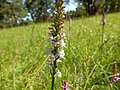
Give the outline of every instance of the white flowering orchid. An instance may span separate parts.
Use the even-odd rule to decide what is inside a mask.
[[[59,41],[59,45],[62,45],[60,46],[65,47],[66,44],[65,43],[63,39]]]
[[[50,36],[48,40],[50,42],[52,42],[54,40],[53,36]]]
[[[48,69],[50,69],[51,70],[53,66],[53,62],[52,62],[48,65]]]
[[[64,50],[62,50],[58,51],[58,54],[57,54],[59,57],[64,59],[64,54],[65,56]]]
[[[57,61],[58,62],[62,62],[59,58]]]
[[[51,42],[54,47],[55,45],[55,47],[59,45],[59,42],[51,41],[53,42]]]
[[[58,70],[55,75],[55,76],[62,77],[62,73]]]
[[[64,13],[64,9],[65,7],[63,6],[64,2],[64,0],[56,0],[56,4],[55,9],[56,10],[53,14],[53,21],[54,19],[53,23],[49,29],[50,30],[48,34],[49,36],[48,42],[49,41],[51,45],[51,49],[49,49],[47,50],[51,53],[50,54],[49,60],[51,61],[49,65],[50,72],[52,77],[52,83],[51,90],[55,89],[54,88],[54,84],[55,76],[62,77],[62,76],[61,72],[57,69],[57,62],[62,62],[61,59],[64,59],[65,53],[64,54],[64,49],[65,45],[66,45],[64,41],[65,37],[65,34],[63,29],[64,25],[64,16],[65,18]]]
[[[66,38],[64,37],[66,36],[64,32],[61,32],[60,35],[62,38]]]
[[[56,58],[54,54],[51,53],[50,55],[50,59],[55,60],[55,58]]]

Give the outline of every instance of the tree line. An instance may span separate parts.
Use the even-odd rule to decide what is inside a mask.
[[[52,12],[54,12],[54,4],[55,0],[0,0],[0,28],[12,27],[21,25],[25,25],[30,23],[33,22],[37,23],[38,22],[49,20]],[[89,16],[98,14],[102,13],[102,9],[109,13],[115,12],[119,12],[120,10],[120,0],[73,0],[73,2],[77,3],[77,6],[76,11],[72,11],[66,12],[66,15],[69,14],[74,16],[75,17]],[[70,0],[65,0],[65,4],[70,4]]]

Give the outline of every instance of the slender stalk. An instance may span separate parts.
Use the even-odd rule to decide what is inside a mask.
[[[52,77],[51,90],[54,90],[54,85],[55,79],[55,75],[56,67],[55,69],[56,63],[56,61],[54,61],[54,65],[53,70]]]
[[[101,59],[103,62],[103,51],[104,39],[104,29],[106,21],[106,18],[104,10],[103,9],[102,21],[103,25],[102,23],[102,33],[101,40],[102,38],[101,43]]]
[[[54,66],[53,67],[52,77],[51,90],[54,90],[54,86],[55,78],[56,70],[57,64],[56,60],[59,58],[56,58],[56,59],[53,63]]]
[[[70,52],[70,45],[71,47],[70,42],[72,31],[71,30],[72,20],[70,14],[69,15],[69,36],[68,40],[69,38],[68,42],[69,41],[68,45],[69,49],[69,54]]]
[[[104,41],[104,24],[102,27],[102,45]]]
[[[54,90],[54,83],[55,79],[54,75],[52,75],[52,79],[51,90]]]
[[[104,25],[103,23],[102,30],[102,34],[101,47],[101,61],[103,58],[103,49],[104,37]]]

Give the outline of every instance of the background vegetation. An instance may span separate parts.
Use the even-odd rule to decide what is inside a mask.
[[[112,65],[115,60],[118,64],[118,73],[120,70],[120,17],[120,13],[115,13],[117,14],[110,14],[106,16],[107,18],[107,22],[105,26],[104,38],[103,53],[103,60],[101,60],[101,56],[100,52],[102,28],[101,21],[101,16],[97,16],[93,17],[77,19],[73,20],[71,28],[68,23],[68,21],[65,21],[65,28],[67,48],[65,50],[66,55],[65,56],[65,60],[61,63],[59,63],[59,68],[62,73],[62,78],[57,78],[55,84],[55,86],[56,90],[61,90],[61,86],[62,80],[67,80],[70,90],[119,90],[120,86],[120,82],[118,82],[112,85],[110,85],[109,81],[109,77],[112,73]],[[46,55],[46,53],[45,48],[49,46],[47,40],[48,25],[49,27],[51,23],[39,23],[37,24],[33,24],[31,25],[12,28],[6,29],[2,29],[0,32],[0,90],[49,90],[51,86],[51,77],[48,68],[48,55]]]
[[[23,25],[27,25],[31,23],[31,22],[35,22],[36,23],[50,20],[51,13],[54,11],[54,4],[55,0],[0,0],[0,28],[13,27]],[[75,18],[77,17],[81,17],[90,16],[102,13],[102,9],[104,8],[106,12],[111,13],[115,12],[119,12],[120,10],[120,0],[65,0],[65,5],[70,4],[70,1],[73,1],[73,5],[76,1],[77,5],[76,11],[70,11],[66,12],[66,16],[70,15]]]

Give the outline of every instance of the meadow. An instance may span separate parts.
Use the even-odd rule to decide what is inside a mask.
[[[101,16],[97,16],[86,18],[79,18],[72,21],[71,27],[66,19],[65,23],[65,27],[66,39],[65,58],[63,62],[59,63],[58,67],[62,73],[62,77],[60,78],[56,77],[55,84],[55,90],[62,90],[61,86],[63,80],[67,80],[70,90],[119,90],[120,88],[120,80],[116,83],[111,85],[109,80],[109,76],[111,75],[113,71],[112,67],[114,62],[116,61],[118,65],[118,71],[120,74],[120,13],[117,13],[113,14],[108,14],[106,17],[107,20],[105,25],[103,43],[101,43],[102,41],[102,25]],[[51,22],[47,22],[45,23],[33,24],[31,25],[5,29],[0,30],[0,86],[0,90],[50,90],[51,84],[51,76],[48,67],[48,56],[49,56],[46,52],[46,48],[49,47],[48,38],[48,28],[51,24]],[[102,47],[102,57],[100,51],[101,45]]]

